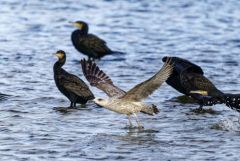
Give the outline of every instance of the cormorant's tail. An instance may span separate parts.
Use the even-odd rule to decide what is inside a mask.
[[[230,107],[230,108],[235,110],[239,112],[240,112],[240,94],[224,94],[224,97],[226,106]]]
[[[240,94],[223,94],[223,96],[219,97],[212,97],[208,99],[206,99],[205,98],[204,105],[208,105],[221,104],[223,103],[230,108],[239,112],[240,112]]]
[[[195,93],[194,97],[198,100],[202,100],[202,105],[207,106],[211,106],[217,104],[224,104],[230,108],[239,112],[240,112],[240,94],[224,94],[220,96],[210,96],[196,95]]]
[[[159,111],[157,107],[157,105],[156,107],[153,103],[152,105],[144,105],[140,112],[145,113],[143,114],[153,115],[159,113]]]

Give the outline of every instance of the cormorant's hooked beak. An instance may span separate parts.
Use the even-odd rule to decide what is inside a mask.
[[[69,25],[70,24],[78,28],[82,29],[83,25],[83,24],[75,22],[69,21]]]
[[[61,53],[57,53],[59,52],[53,54],[53,56],[55,56],[60,59],[61,59],[65,56]]]

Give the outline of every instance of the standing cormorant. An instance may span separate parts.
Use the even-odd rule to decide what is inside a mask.
[[[85,82],[81,80],[81,79],[74,75],[69,73],[62,68],[66,61],[66,55],[64,51],[60,50],[58,51],[57,51],[55,55],[58,57],[58,61],[55,63],[53,68],[54,74],[54,78],[56,85],[61,93],[67,97],[71,102],[70,107],[76,107],[76,103],[85,104],[86,104],[88,100],[90,100],[94,99],[94,95],[93,94],[85,83]]]
[[[72,32],[71,38],[73,45],[77,50],[83,54],[88,56],[88,58],[99,59],[104,56],[110,54],[114,53],[113,52],[107,45],[105,41],[93,34],[88,33],[89,28],[87,23],[83,21],[77,21],[72,24],[78,28],[78,29]]]
[[[221,104],[223,103],[227,105],[227,106],[240,112],[240,94],[228,94],[224,93],[218,89],[217,88],[209,79],[204,76],[204,73],[201,67],[187,60],[181,58],[175,57],[165,57],[162,59],[165,63],[167,59],[171,58],[174,65],[173,72],[166,82],[175,89],[181,93],[186,94],[184,95],[190,96],[199,102],[201,111],[203,106],[211,106],[215,104]]]

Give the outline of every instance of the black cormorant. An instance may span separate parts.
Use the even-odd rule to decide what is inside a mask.
[[[105,41],[93,34],[88,33],[88,25],[86,22],[82,21],[77,21],[72,24],[78,28],[78,29],[72,32],[71,39],[74,46],[78,51],[89,57],[87,58],[99,59],[104,56],[110,54],[114,53],[113,52],[107,45]]]
[[[81,79],[74,75],[69,73],[62,68],[66,61],[66,55],[64,51],[60,50],[58,51],[57,51],[55,55],[58,57],[58,61],[55,63],[53,68],[54,72],[54,78],[56,85],[62,94],[64,94],[71,102],[70,107],[76,107],[76,103],[85,104],[86,104],[88,100],[90,100],[94,99],[94,95],[93,94],[85,83],[85,82],[81,80]]]
[[[221,104],[223,103],[227,105],[227,106],[240,112],[240,94],[228,94],[224,93],[218,89],[217,88],[209,79],[204,76],[204,73],[201,67],[187,60],[181,58],[175,57],[171,57],[174,65],[173,72],[166,82],[175,89],[181,93],[186,94],[184,95],[190,96],[198,101],[200,105],[200,110],[204,106],[211,106],[215,104]],[[169,57],[165,57],[162,59],[164,63]]]

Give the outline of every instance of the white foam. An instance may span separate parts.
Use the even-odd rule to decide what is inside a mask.
[[[234,117],[232,118],[227,118],[223,119],[219,122],[219,126],[224,130],[238,132],[240,132],[240,118]]]

